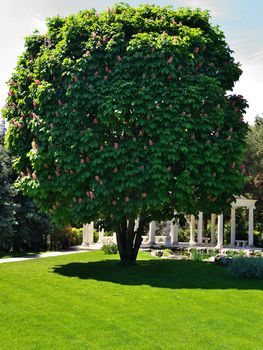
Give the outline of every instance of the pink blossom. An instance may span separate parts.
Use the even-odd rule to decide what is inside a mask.
[[[25,175],[25,173],[21,171],[20,174],[21,177],[23,178]]]
[[[98,183],[100,181],[100,177],[97,175],[96,174],[95,179]]]
[[[119,146],[118,143],[114,143],[114,149],[117,150]]]
[[[32,178],[35,180],[37,180],[37,176],[34,172],[32,175]]]
[[[126,196],[125,199],[126,202],[130,202],[128,201],[130,200],[128,196]]]
[[[97,118],[94,118],[93,120],[93,124],[98,124],[98,122]]]
[[[153,146],[153,144],[154,144],[152,140],[150,138],[149,142],[149,146]]]
[[[167,168],[169,172],[173,169],[172,168],[171,166],[167,166],[169,167]]]
[[[170,57],[167,61],[168,64],[171,64],[173,61],[173,57],[171,55]]]
[[[122,61],[122,57],[119,55],[118,54],[117,59],[119,62]]]
[[[97,36],[96,32],[92,32],[91,35],[94,40]]]
[[[41,83],[41,81],[39,80],[35,80],[35,84],[38,85],[42,84]]]
[[[197,47],[194,49],[194,53],[197,54],[199,53],[200,49],[201,48]]]
[[[85,163],[85,160],[82,158],[81,157],[80,163],[83,164]]]
[[[37,105],[37,103],[34,99],[32,103],[35,108]]]
[[[50,127],[51,129],[55,126],[54,125],[53,123],[50,123]]]
[[[141,129],[138,134],[139,136],[143,136],[143,133]]]
[[[104,77],[105,82],[107,79],[108,81],[108,76],[106,74]]]
[[[112,202],[112,206],[113,204],[114,206],[118,204],[117,203],[116,200],[113,200]]]
[[[177,42],[178,38],[177,36],[174,36],[173,41],[175,44]]]
[[[142,193],[142,198],[146,198],[147,197],[147,193],[145,192]]]
[[[143,171],[144,169],[144,165],[141,165],[140,167]]]
[[[80,198],[78,199],[79,203],[82,203],[84,201],[82,200],[84,199]]]
[[[59,117],[59,112],[57,110],[55,113],[56,118],[57,117]]]

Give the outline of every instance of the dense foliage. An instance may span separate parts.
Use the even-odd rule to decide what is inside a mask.
[[[12,175],[12,169],[8,152],[5,149],[2,143],[0,141],[0,247],[7,246],[10,244],[14,231],[14,227],[16,223],[15,214],[16,206],[13,199],[15,195],[15,190],[13,186]]]
[[[12,169],[11,158],[8,151],[5,148],[3,144],[3,138],[5,129],[3,123],[1,123],[0,142],[0,251],[24,251],[45,250],[47,246],[48,237],[51,233],[52,227],[49,219],[47,215],[41,214],[31,199],[25,196],[14,187],[14,181],[16,177]]]
[[[223,34],[217,27],[211,25],[209,14],[200,10],[162,8],[155,6],[144,5],[135,9],[123,3],[102,13],[87,10],[66,18],[54,17],[47,21],[48,31],[44,36],[36,33],[26,39],[24,52],[10,81],[10,92],[3,113],[10,123],[7,141],[10,149],[16,157],[14,166],[20,175],[18,182],[21,189],[36,199],[41,207],[52,212],[54,220],[65,223],[78,224],[99,218],[107,220],[116,231],[119,245],[126,239],[126,250],[140,245],[140,234],[146,221],[173,217],[175,207],[178,212],[195,213],[201,210],[207,213],[222,211],[229,206],[234,194],[239,194],[243,178],[242,156],[247,127],[242,118],[246,104],[241,96],[227,95],[241,75],[240,66],[235,63]],[[134,233],[134,218],[141,216],[141,224],[138,231]]]
[[[263,117],[256,117],[254,125],[251,127],[249,132],[247,136],[247,147],[245,161],[246,167],[247,169],[248,181],[245,188],[245,195],[251,196],[252,198],[257,200],[255,214],[255,228],[263,233]]]

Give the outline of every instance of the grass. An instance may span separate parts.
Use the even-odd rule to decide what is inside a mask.
[[[117,256],[104,255],[102,251],[98,251],[0,265],[0,350],[7,350],[75,349],[92,350],[151,350],[167,349],[178,350],[214,350],[263,349],[263,281],[237,280],[228,276],[224,267],[197,261],[179,261],[155,259],[141,252],[137,266],[124,267],[117,263]]]

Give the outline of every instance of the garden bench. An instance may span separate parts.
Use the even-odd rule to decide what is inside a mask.
[[[242,247],[240,246],[245,247],[248,245],[248,241],[246,240],[235,240],[236,246],[238,247]]]
[[[210,240],[210,238],[206,237],[202,237],[202,243],[205,243],[203,244],[208,245]]]

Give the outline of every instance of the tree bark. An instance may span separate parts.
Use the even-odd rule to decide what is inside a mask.
[[[117,239],[117,243],[121,262],[124,264],[134,264],[136,261],[139,249],[141,245],[143,229],[145,225],[146,221],[145,213],[143,212],[140,217],[139,228],[134,232],[135,222],[135,217],[132,217],[127,220],[127,218],[123,218],[118,228],[116,233]]]

